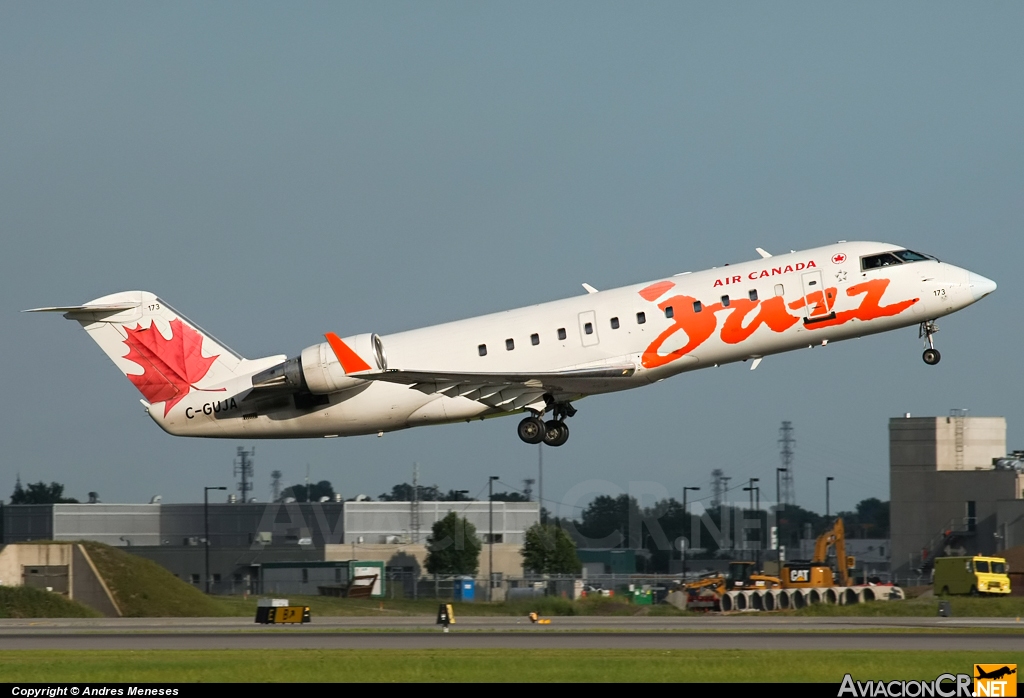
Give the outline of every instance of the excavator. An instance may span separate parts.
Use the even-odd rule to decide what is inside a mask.
[[[851,586],[852,582],[849,572],[855,565],[855,557],[846,555],[844,526],[842,518],[837,518],[831,527],[816,539],[814,559],[810,562],[802,561],[792,561],[781,568],[781,586],[788,589],[793,588],[799,589],[826,588],[836,586]],[[828,562],[829,549],[834,547],[837,570],[835,574]]]

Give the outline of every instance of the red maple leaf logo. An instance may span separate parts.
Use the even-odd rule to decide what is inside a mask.
[[[134,362],[143,368],[143,373],[138,375],[129,374],[128,378],[140,391],[149,402],[165,402],[164,415],[192,389],[197,382],[203,379],[218,356],[202,357],[203,336],[176,318],[170,321],[171,338],[166,340],[154,324],[144,330],[139,324],[134,328],[124,327],[128,335],[124,343],[131,349],[124,358]]]

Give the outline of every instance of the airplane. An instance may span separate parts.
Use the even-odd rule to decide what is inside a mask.
[[[981,669],[979,665],[975,665],[978,673],[979,674],[973,678],[980,679],[999,679],[1016,673],[1016,668],[1011,669],[1009,666],[1003,666],[990,672],[987,672]]]
[[[884,242],[844,242],[775,256],[757,247],[759,259],[603,291],[584,283],[585,295],[383,336],[371,332],[341,338],[334,332],[290,358],[285,354],[250,360],[241,356],[148,291],[116,292],[81,305],[37,308],[24,312],[59,312],[78,322],[142,394],[147,414],[166,432],[180,436],[235,438],[301,438],[378,434],[413,427],[525,413],[517,432],[524,443],[562,446],[570,436],[565,420],[577,413],[573,403],[584,397],[645,386],[684,372],[749,360],[753,371],[766,356],[916,325],[925,345],[923,360],[933,366],[941,359],[934,343],[937,319],[973,304],[997,289],[994,281],[927,255]]]

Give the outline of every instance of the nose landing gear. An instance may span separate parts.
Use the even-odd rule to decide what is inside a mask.
[[[923,359],[926,364],[931,365],[935,365],[940,362],[941,356],[939,351],[935,349],[934,344],[933,335],[940,330],[934,320],[928,320],[920,324],[919,337],[924,339],[928,347],[923,353]]]
[[[553,413],[553,419],[545,422],[538,413],[525,418],[518,424],[518,434],[521,440],[529,444],[537,444],[542,443],[554,447],[562,446],[567,442],[569,435],[569,430],[564,420],[576,414],[576,409],[568,402],[558,403],[551,401],[549,405]]]

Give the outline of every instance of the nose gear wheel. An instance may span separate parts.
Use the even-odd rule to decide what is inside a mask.
[[[923,353],[923,359],[926,364],[931,365],[935,365],[940,362],[941,357],[940,352],[934,348],[934,344],[933,335],[940,330],[934,320],[928,320],[920,324],[919,333],[919,338],[923,338],[928,347]]]

